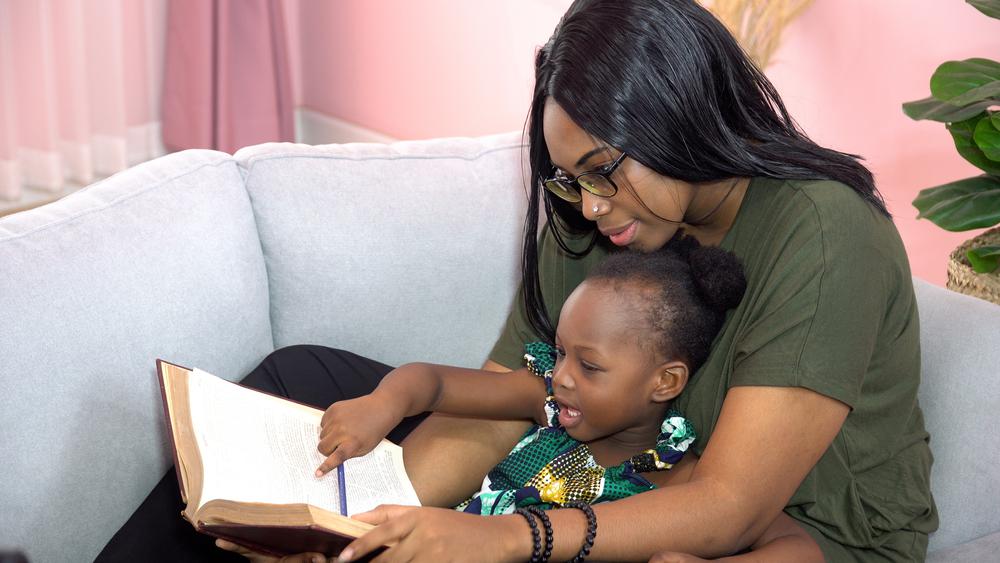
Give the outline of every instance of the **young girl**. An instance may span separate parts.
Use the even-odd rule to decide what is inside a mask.
[[[370,451],[402,418],[426,411],[503,419],[530,419],[535,422],[509,454],[485,478],[482,489],[456,508],[465,512],[486,515],[520,513],[532,522],[533,538],[538,528],[533,516],[520,509],[527,507],[554,508],[619,499],[688,479],[696,462],[684,456],[696,433],[687,420],[669,407],[704,361],[728,310],[738,305],[746,285],[741,266],[732,255],[715,247],[700,247],[693,238],[676,239],[652,255],[624,252],[611,255],[568,297],[559,318],[554,347],[540,342],[527,345],[527,368],[503,374],[425,364],[408,364],[390,372],[372,394],[332,405],[325,414],[319,449],[330,456],[316,472],[321,475],[346,459]],[[823,560],[817,545],[783,514],[752,547],[757,551],[745,557],[778,561]],[[543,544],[536,540],[533,555],[540,553]],[[363,555],[363,548],[353,547],[355,557]]]

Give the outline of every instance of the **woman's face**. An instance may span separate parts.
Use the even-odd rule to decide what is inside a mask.
[[[673,397],[664,397],[664,381],[660,374],[666,364],[657,355],[651,346],[642,344],[648,338],[644,311],[636,301],[647,298],[643,289],[625,288],[603,281],[584,281],[568,298],[561,312],[556,335],[557,359],[552,381],[556,400],[560,405],[559,422],[573,438],[585,442],[607,441],[641,448],[650,446],[646,442],[657,434],[665,402]]]
[[[582,190],[582,201],[576,205],[585,218],[595,222],[600,232],[614,244],[649,253],[665,245],[676,233],[691,201],[694,190],[689,183],[662,176],[627,156],[610,178],[620,188],[613,197],[601,197]],[[599,169],[610,164],[620,155],[619,151],[592,137],[573,122],[565,111],[550,97],[546,102],[543,119],[543,132],[551,160],[555,166],[571,179],[582,173]]]

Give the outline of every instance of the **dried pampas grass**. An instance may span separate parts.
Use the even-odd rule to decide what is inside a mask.
[[[767,66],[779,45],[781,34],[784,28],[812,3],[812,0],[700,0],[719,20],[723,22],[749,55],[762,70]]]

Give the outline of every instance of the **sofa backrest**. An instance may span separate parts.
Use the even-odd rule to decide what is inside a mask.
[[[306,145],[266,144],[244,149],[235,154],[245,172],[245,182],[255,214],[270,284],[272,323],[276,347],[307,343],[343,348],[392,365],[419,360],[475,367],[483,363],[506,317],[520,274],[520,245],[527,200],[522,176],[524,151],[519,133],[488,137],[443,139],[386,144]]]
[[[1000,530],[1000,353],[1000,306],[935,286],[915,278],[921,328],[922,372],[919,399],[931,437],[930,443],[934,459],[932,470],[932,490],[940,513],[940,528],[930,538],[930,549],[944,549]]]
[[[186,151],[140,165],[46,206],[0,219],[0,544],[26,550],[31,561],[90,561],[161,477],[170,462],[154,362],[158,358],[234,376],[248,371],[272,349],[265,270],[251,209],[237,164],[229,155],[208,151]]]

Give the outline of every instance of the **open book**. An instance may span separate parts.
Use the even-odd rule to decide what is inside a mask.
[[[314,551],[336,556],[351,541],[373,527],[349,517],[386,503],[420,505],[404,468],[401,448],[385,440],[367,456],[352,458],[320,479],[313,474],[325,457],[316,450],[323,411],[235,384],[199,370],[191,370],[157,359],[165,411],[174,446],[176,467],[182,499],[187,505],[182,514],[198,531],[229,540],[259,552],[277,555]]]

